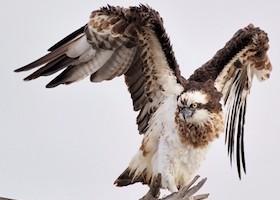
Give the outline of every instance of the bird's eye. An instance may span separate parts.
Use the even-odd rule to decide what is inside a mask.
[[[190,106],[190,108],[194,108],[193,109],[197,108],[198,104],[197,106],[197,103],[192,103]]]

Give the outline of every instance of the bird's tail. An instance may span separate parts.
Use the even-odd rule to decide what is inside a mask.
[[[147,166],[149,166],[147,161],[148,161],[143,155],[141,151],[139,151],[130,163],[128,168],[116,179],[114,183],[115,185],[120,187],[125,186],[139,182],[144,183],[142,184],[147,184],[149,185],[152,180],[151,181],[152,177],[151,169]]]
[[[135,171],[131,171],[131,170],[132,169],[128,168],[115,180],[114,184],[119,187],[125,186],[139,182],[142,182],[143,184],[147,184],[145,180],[145,176],[146,175],[142,174],[139,176],[135,176]]]

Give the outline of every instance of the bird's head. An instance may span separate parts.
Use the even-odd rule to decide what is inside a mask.
[[[181,121],[188,123],[195,124],[203,124],[211,120],[213,114],[217,114],[221,112],[222,108],[220,103],[221,95],[220,91],[219,93],[214,86],[214,81],[208,81],[203,83],[199,82],[189,81],[187,86],[182,94],[178,98],[178,115]]]

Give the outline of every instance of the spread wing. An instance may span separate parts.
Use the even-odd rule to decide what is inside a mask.
[[[186,80],[181,76],[168,38],[163,27],[162,20],[156,11],[146,6],[141,5],[138,7],[122,8],[109,6],[93,12],[88,23],[59,42],[49,49],[49,53],[35,61],[14,71],[19,72],[37,68],[37,70],[23,80],[32,80],[42,76],[48,76],[63,70],[60,74],[55,77],[51,82],[46,85],[47,88],[52,88],[62,84],[70,84],[89,76],[91,82],[100,82],[104,80],[110,80],[119,76],[124,75],[127,86],[132,98],[135,111],[140,111],[137,120],[138,127],[140,134],[145,133],[150,125],[150,119],[167,95],[180,95],[182,88],[181,83]]]
[[[251,88],[253,76],[256,75],[259,80],[264,80],[269,78],[272,67],[267,54],[267,51],[269,47],[267,34],[259,28],[255,28],[252,24],[236,32],[232,39],[225,45],[225,47],[218,51],[214,57],[197,70],[195,72],[190,78],[190,80],[203,81],[210,79],[214,80],[217,90],[221,92],[223,96],[223,100],[225,107],[225,138],[228,148],[228,153],[232,162],[235,148],[236,159],[239,178],[241,178],[241,167],[246,174],[246,168],[244,150],[244,129],[247,98]]]

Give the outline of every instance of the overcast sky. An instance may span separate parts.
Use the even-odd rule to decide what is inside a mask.
[[[139,184],[124,188],[113,187],[113,182],[126,167],[139,146],[142,137],[138,135],[130,96],[123,82],[123,77],[96,85],[85,80],[70,86],[63,86],[53,89],[44,89],[45,84],[51,79],[43,78],[28,83],[21,81],[26,74],[16,74],[11,72],[46,53],[46,49],[54,43],[87,22],[90,12],[108,3],[121,6],[138,5],[139,1],[105,1],[81,0],[77,1],[61,0],[40,1],[36,0],[9,0],[2,3],[0,9],[0,22],[1,26],[0,49],[1,56],[0,83],[0,195],[21,200],[71,200],[114,199],[135,200],[142,197],[148,188]],[[262,83],[254,81],[248,104],[245,133],[246,150],[248,174],[239,182],[236,167],[231,168],[224,144],[224,136],[214,142],[205,162],[198,173],[204,177],[208,177],[208,181],[201,192],[209,192],[212,200],[223,200],[250,199],[259,200],[279,198],[280,161],[279,102],[280,83],[279,79],[280,57],[279,1],[242,1],[236,0],[229,3],[225,1],[197,1],[190,3],[186,1],[174,0],[170,1],[141,1],[149,4],[160,12],[163,18],[183,74],[187,77],[197,68],[213,56],[238,29],[252,23],[264,29],[269,35],[271,47],[269,53],[274,69],[270,80]]]

